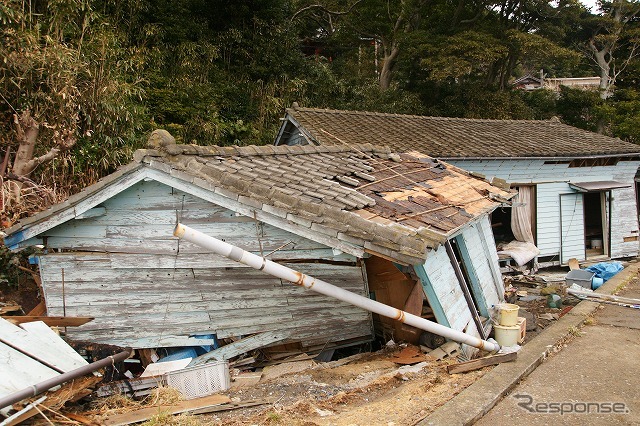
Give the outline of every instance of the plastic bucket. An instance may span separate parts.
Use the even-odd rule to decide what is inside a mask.
[[[521,334],[521,329],[520,325],[507,326],[499,325],[495,325],[494,328],[495,339],[499,345],[508,347],[513,346],[517,344]]]
[[[518,317],[519,305],[505,303],[497,305],[498,313],[498,323],[503,326],[514,326],[518,324]]]
[[[596,290],[603,285],[604,281],[603,278],[597,277],[594,276],[592,279],[591,286],[593,290]]]

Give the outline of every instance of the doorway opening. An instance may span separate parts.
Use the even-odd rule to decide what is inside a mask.
[[[589,192],[583,194],[583,198],[585,237],[585,250],[587,259],[602,256],[608,256],[608,234],[606,200],[606,192]]]

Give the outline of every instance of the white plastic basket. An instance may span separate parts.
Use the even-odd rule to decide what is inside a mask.
[[[166,373],[167,385],[175,388],[187,399],[191,399],[205,396],[229,389],[230,385],[230,381],[229,370],[227,361],[217,361],[202,365]]]

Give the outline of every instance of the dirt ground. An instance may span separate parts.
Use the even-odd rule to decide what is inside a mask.
[[[268,382],[226,392],[235,401],[269,398],[276,398],[272,404],[251,408],[235,410],[213,415],[199,416],[204,424],[229,425],[280,424],[287,425],[413,425],[467,387],[492,368],[490,367],[470,373],[450,375],[446,372],[445,366],[456,360],[429,361],[422,367],[404,367],[393,362],[391,358],[398,348],[360,356],[347,364],[341,365],[342,361],[317,364],[309,369],[298,373],[285,375]],[[420,369],[416,372],[402,372],[408,370]]]
[[[165,424],[180,425],[306,425],[340,426],[363,425],[413,425],[420,421],[492,369],[488,367],[467,373],[450,375],[446,370],[447,364],[457,363],[457,359],[431,360],[412,366],[403,366],[393,361],[393,356],[404,348],[397,345],[372,353],[363,353],[339,360],[323,363],[304,360],[305,369],[292,368],[293,372],[248,386],[235,386],[223,393],[230,397],[233,403],[242,404],[251,401],[266,402],[256,406],[194,416],[179,416],[148,422],[146,426]],[[513,302],[528,312],[536,326],[535,330],[528,331],[525,343],[546,328],[578,301],[566,297],[563,309],[549,308],[545,297],[540,292],[546,285],[518,278],[511,282],[515,288]],[[21,286],[15,294],[5,295],[26,303],[30,298],[18,293],[33,294],[35,289]],[[68,407],[70,411],[83,412],[82,407]],[[557,275],[561,276],[567,272],[558,271]],[[555,281],[552,275],[548,280]]]

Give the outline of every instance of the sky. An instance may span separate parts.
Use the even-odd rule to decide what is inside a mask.
[[[587,7],[591,8],[591,11],[595,13],[596,12],[597,12],[596,4],[596,0],[580,0],[582,4],[586,5]]]

